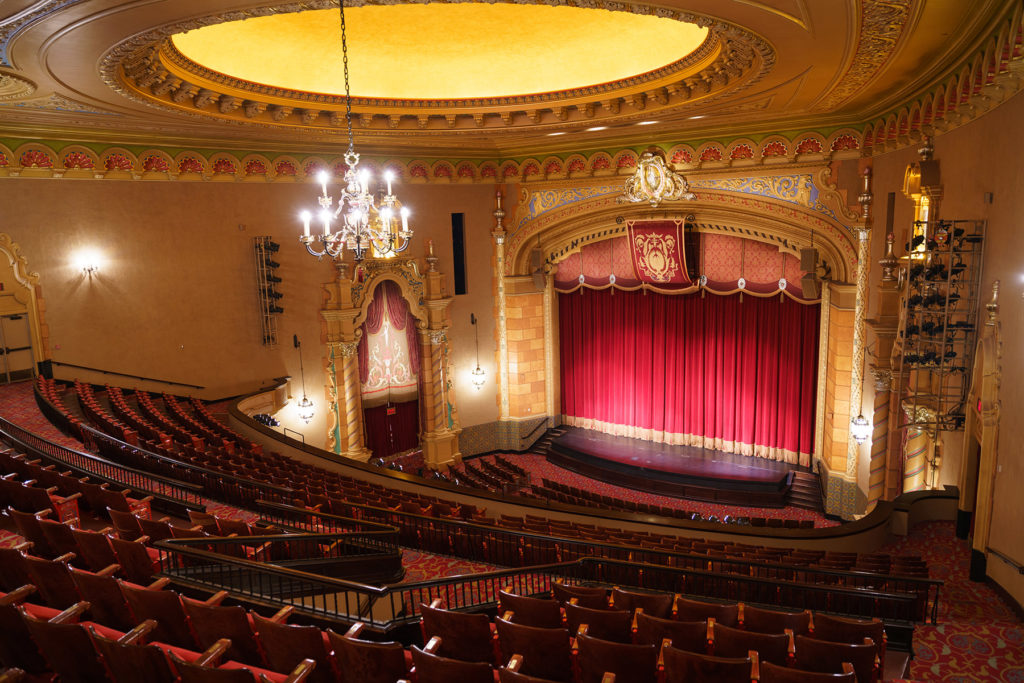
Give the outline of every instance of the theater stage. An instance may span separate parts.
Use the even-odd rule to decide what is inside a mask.
[[[677,446],[618,436],[568,426],[564,433],[553,440],[547,458],[553,464],[603,482],[663,495],[727,504],[762,507],[784,507],[797,465],[689,446]]]

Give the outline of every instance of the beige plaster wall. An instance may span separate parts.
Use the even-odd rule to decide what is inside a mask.
[[[1019,153],[1024,126],[1024,95],[1017,95],[974,121],[935,138],[935,158],[940,162],[945,197],[940,211],[940,217],[988,220],[982,286],[983,300],[990,293],[993,280],[1001,280],[1000,313],[1003,345],[1001,399],[1002,408],[994,493],[993,518],[989,545],[1019,562],[1024,562],[1024,509],[1018,489],[1024,477],[1024,360],[1024,347],[1024,228],[1024,161]],[[918,158],[913,148],[878,156],[874,161],[875,195],[879,227],[885,225],[885,194],[890,191],[899,191],[905,166]],[[941,483],[956,483],[959,473],[961,432],[947,437]],[[903,244],[912,216],[912,202],[898,194],[895,213],[897,245]],[[995,556],[989,556],[990,574],[1001,581],[1019,603],[1024,603],[1024,583],[1004,580],[1010,575]],[[872,242],[873,262],[882,256],[885,243],[878,232]],[[872,273],[872,285],[877,285],[878,273]],[[986,200],[986,193],[991,193],[991,202]]]
[[[298,396],[299,362],[291,343],[293,333],[302,339],[308,395],[322,407],[325,377],[321,364],[319,310],[321,306],[320,284],[331,279],[335,270],[326,260],[318,264],[296,240],[301,230],[296,214],[315,200],[315,186],[301,183],[234,183],[0,178],[0,232],[6,232],[20,245],[32,271],[38,272],[46,300],[54,360],[203,386],[203,391],[176,390],[209,398],[229,397],[267,385],[272,378],[293,375]],[[433,238],[439,269],[447,275],[449,292],[453,291],[450,213],[465,213],[468,294],[453,298],[450,336],[460,419],[465,426],[496,420],[490,255],[494,185],[401,185],[397,193],[413,211],[414,242],[408,254],[421,258],[425,238]],[[251,239],[266,234],[282,245],[275,258],[280,264],[283,315],[278,316],[279,347],[262,346]],[[490,382],[479,392],[467,380],[476,360],[470,312],[480,320],[480,358]],[[94,249],[103,256],[99,274],[88,279],[73,264],[81,249]],[[324,409],[305,431],[310,442],[322,443]],[[74,370],[74,374],[102,383],[104,377]]]

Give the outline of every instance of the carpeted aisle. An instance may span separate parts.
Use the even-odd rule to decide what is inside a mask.
[[[968,575],[970,553],[968,543],[955,537],[953,522],[931,522],[916,526],[908,536],[889,545],[882,550],[894,554],[918,554],[929,563],[931,576],[946,582],[941,591],[938,624],[918,626],[915,632],[915,658],[911,663],[911,678],[916,681],[1021,683],[1024,679],[1024,628],[1012,611],[988,584],[970,582]]]

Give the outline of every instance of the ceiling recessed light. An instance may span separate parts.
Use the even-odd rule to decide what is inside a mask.
[[[705,118],[705,115],[693,115],[695,116],[690,116],[689,119],[693,120]]]
[[[605,126],[597,126],[586,129],[586,132],[590,132],[601,131],[605,130],[609,127]]]
[[[646,121],[642,121],[637,123],[636,125],[642,126],[651,125],[658,123],[658,121],[650,120]]]
[[[559,131],[557,132],[553,132],[548,134],[548,136],[558,136],[566,134],[565,131]]]

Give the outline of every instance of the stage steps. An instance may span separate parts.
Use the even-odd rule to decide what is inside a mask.
[[[551,445],[554,440],[566,432],[565,428],[559,427],[555,427],[547,430],[544,435],[537,440],[530,448],[530,452],[536,453],[542,455],[547,455],[550,451]]]
[[[823,508],[818,475],[810,472],[793,471],[793,482],[787,497],[786,505],[822,512]]]

